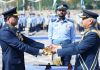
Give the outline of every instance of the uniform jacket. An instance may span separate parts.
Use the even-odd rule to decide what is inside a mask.
[[[98,51],[99,45],[100,45],[99,42],[100,44],[100,39],[97,33],[92,31],[93,30],[96,28],[92,27],[91,27],[89,31],[83,38],[83,41],[82,39],[80,43],[74,43],[67,46],[67,48],[62,49],[58,49],[57,52],[59,56],[73,55],[77,55],[76,58],[75,69],[73,70],[87,70],[82,68],[84,67],[81,66],[82,63],[85,63],[86,67],[87,65],[88,70],[92,70],[90,68],[92,67],[94,61],[94,64],[95,65],[93,70],[99,70],[99,67],[98,60],[99,59],[95,59],[97,51]],[[81,58],[82,58],[84,62],[81,63],[80,61],[80,57],[79,57],[81,54]],[[94,60],[96,61],[95,63]],[[96,57],[98,58],[98,56]]]
[[[39,53],[39,49],[36,48],[36,44],[37,46],[38,42],[36,42],[28,38],[23,35],[21,35],[22,37],[22,39],[18,36],[17,31],[15,28],[11,27],[7,24],[3,25],[5,26],[0,30],[0,43],[2,50],[2,59],[3,65],[2,70],[25,70],[24,61],[24,52],[26,52],[33,55],[37,55]],[[39,46],[38,48],[40,48]]]
[[[60,41],[71,40],[73,42],[74,42],[75,34],[75,30],[74,23],[71,22],[66,19],[68,18],[63,19],[65,20],[60,20],[59,17],[55,16],[54,15],[53,19],[51,19],[50,23],[49,21],[48,32],[48,36],[50,43],[53,43],[53,40],[62,40]]]

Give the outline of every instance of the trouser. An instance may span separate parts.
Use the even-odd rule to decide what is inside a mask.
[[[23,31],[23,25],[21,24],[19,24],[18,27],[19,32]]]
[[[0,30],[2,28],[2,24],[0,24]]]
[[[66,46],[67,48],[67,45],[71,43],[71,40],[61,40],[55,39],[57,40],[53,40],[53,44],[57,45]],[[67,56],[61,57],[62,65],[64,66],[68,66],[69,63],[70,65],[71,56],[69,55]],[[63,47],[62,46],[62,48],[63,48]]]
[[[33,28],[32,24],[30,24],[29,32],[33,32],[34,31]]]

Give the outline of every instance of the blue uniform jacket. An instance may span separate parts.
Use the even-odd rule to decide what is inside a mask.
[[[38,55],[39,51],[40,50],[36,48],[44,48],[37,45],[41,43],[39,43],[34,41],[28,38],[23,35],[22,34],[23,41],[20,41],[20,40],[17,35],[16,33],[16,29],[9,27],[9,26],[7,23],[0,31],[0,43],[2,50],[2,59],[3,65],[2,70],[25,70],[24,61],[24,52],[26,52],[33,55]]]
[[[97,52],[100,45],[99,42],[100,44],[100,39],[97,33],[91,31],[91,30],[95,28],[91,27],[90,29],[90,32],[85,35],[83,39],[80,43],[73,43],[67,46],[67,48],[58,49],[57,52],[59,56],[74,55],[78,54],[76,57],[75,69],[73,70],[84,70],[81,65],[80,62],[80,57],[78,55],[80,54],[82,58],[88,69],[89,70],[90,70],[91,67],[95,58]],[[94,70],[99,70],[98,58],[97,60],[96,58],[96,62],[97,62],[95,69],[94,67]]]
[[[48,28],[48,37],[51,44],[53,43],[53,40],[63,41],[67,40],[71,40],[71,42],[74,42],[75,36],[75,30],[74,23],[73,23],[66,19],[68,18],[63,19],[65,20],[60,20],[58,16],[52,16],[54,17],[50,20]]]

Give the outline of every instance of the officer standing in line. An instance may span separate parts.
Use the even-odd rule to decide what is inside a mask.
[[[41,13],[40,18],[41,19],[40,22],[41,20],[40,25],[40,29],[43,30],[44,29],[43,26],[44,28],[45,19],[43,15],[43,13]]]
[[[36,28],[36,24],[37,22],[36,18],[35,13],[31,12],[29,15],[28,19],[27,20],[29,27],[29,32],[34,32]]]
[[[74,23],[74,20],[71,16],[70,11],[67,11],[67,15],[66,16],[67,20],[73,23]]]
[[[0,12],[0,29],[1,29],[4,23],[4,18],[2,14]]]
[[[67,13],[68,6],[65,4],[58,4],[56,7],[56,13],[57,15],[55,20],[51,21],[50,21],[48,29],[48,34],[49,40],[51,44],[64,46],[69,44],[73,42],[74,40],[75,33],[74,29],[75,31],[74,25],[75,24],[67,20],[67,18],[65,16]],[[70,67],[68,66],[71,66],[70,62],[71,58],[71,56],[67,55],[69,56],[63,57],[61,57],[62,65]]]
[[[23,26],[21,21],[21,17],[22,11],[18,16],[18,28],[19,32],[23,31]]]
[[[56,17],[58,17],[56,13],[50,13],[50,15],[48,15],[48,23],[53,22],[58,18]]]
[[[27,25],[26,26],[27,22],[27,19],[25,13],[22,13],[22,17],[21,18],[23,26],[23,31],[25,31],[25,29]]]
[[[37,18],[36,16],[37,21],[36,26],[36,30],[37,32],[41,30],[41,18],[40,14],[37,14]]]
[[[82,18],[82,24],[83,26],[86,30],[84,34],[84,35],[79,43],[73,43],[69,45],[61,46],[66,48],[63,48],[59,47],[61,49],[56,49],[58,48],[58,46],[54,46],[54,44],[51,48],[53,53],[55,53],[55,51],[58,55],[59,56],[75,55],[77,55],[76,60],[75,67],[74,67],[75,69],[73,70],[99,70],[98,54],[99,53],[100,41],[100,35],[96,27],[94,26],[97,24],[97,20],[98,14],[95,13],[87,10],[83,10],[83,15],[79,16]]]
[[[4,16],[5,22],[6,22],[4,26],[0,29],[0,43],[2,50],[2,59],[3,65],[2,63],[3,67],[2,65],[2,70],[25,70],[24,54],[24,52],[26,52],[32,55],[38,55],[43,53],[43,50],[42,50],[44,47],[44,45],[38,42],[34,41],[33,40],[29,38],[24,36],[23,34],[19,33],[16,27],[18,20],[18,15],[16,10],[16,6],[15,8],[9,10],[1,14],[5,15]]]
[[[47,17],[47,23],[48,23],[46,28],[48,32],[48,27],[49,23],[55,21],[57,18],[57,14],[55,13],[50,13]]]
[[[19,30],[20,31],[24,31],[26,27],[27,20],[26,19],[25,13],[21,12],[19,16],[18,24]]]

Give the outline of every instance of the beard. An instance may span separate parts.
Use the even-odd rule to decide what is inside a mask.
[[[17,24],[17,22],[10,23],[14,26],[18,25]]]
[[[60,19],[64,20],[65,18],[65,16],[59,16],[59,20]]]

